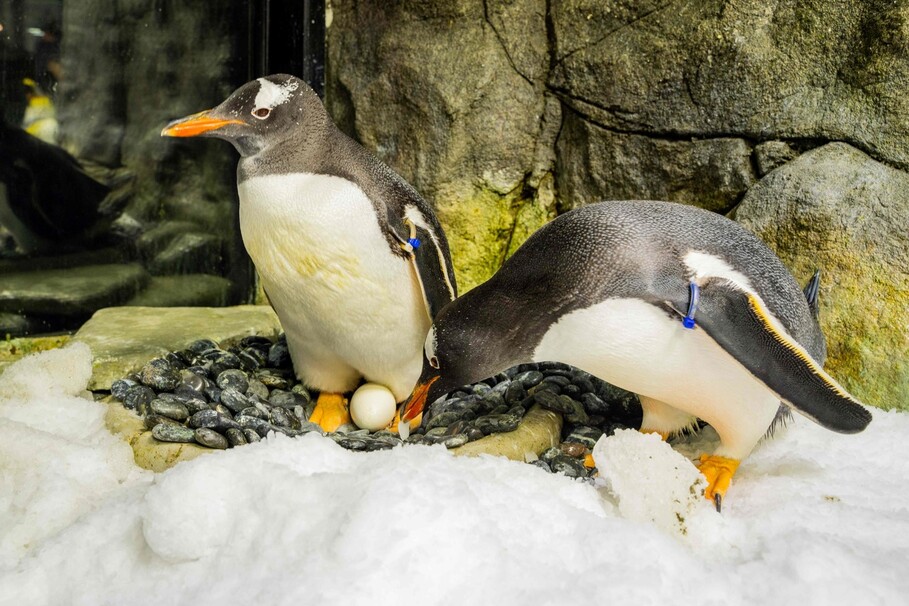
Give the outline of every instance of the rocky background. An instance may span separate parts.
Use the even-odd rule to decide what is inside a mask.
[[[465,289],[485,280],[532,231],[561,212],[602,199],[665,199],[696,205],[734,217],[765,240],[803,282],[820,267],[822,323],[829,340],[828,368],[848,389],[872,405],[909,409],[909,130],[909,3],[878,0],[741,0],[622,1],[618,0],[332,0],[329,29],[328,105],[338,124],[394,167],[435,205],[450,239],[459,280]]]

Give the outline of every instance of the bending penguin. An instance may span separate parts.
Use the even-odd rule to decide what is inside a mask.
[[[729,219],[697,208],[666,202],[601,202],[564,214],[539,230],[488,280],[442,310],[426,338],[422,376],[400,415],[403,420],[415,418],[426,405],[457,386],[481,380],[511,366],[528,361],[557,361],[570,364],[639,395],[644,413],[641,430],[667,435],[684,430],[701,417],[716,429],[721,443],[714,453],[702,455],[699,467],[708,480],[707,497],[719,505],[739,464],[779,418],[792,408],[831,430],[850,434],[865,429],[872,415],[822,369],[827,347],[811,307],[816,303],[816,277],[804,294],[780,260],[757,238]]]
[[[335,127],[315,92],[299,78],[288,75],[273,75],[244,84],[217,107],[170,123],[161,134],[174,137],[214,137],[230,141],[239,152],[238,178],[240,227],[244,244],[257,269],[266,294],[285,331],[296,374],[307,385],[321,391],[311,420],[330,432],[351,419],[343,394],[356,388],[361,379],[387,386],[399,402],[407,397],[420,374],[424,338],[435,314],[457,295],[447,240],[430,206],[397,173]]]

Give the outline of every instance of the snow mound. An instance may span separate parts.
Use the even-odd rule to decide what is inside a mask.
[[[689,520],[697,513],[710,508],[704,496],[706,479],[689,460],[674,450],[656,434],[639,432],[634,430],[619,430],[614,435],[601,437],[593,451],[593,457],[607,488],[617,500],[620,514],[628,519],[640,522],[650,522],[664,531],[682,536],[687,535]]]

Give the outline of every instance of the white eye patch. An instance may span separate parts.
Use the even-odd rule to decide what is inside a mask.
[[[276,84],[264,78],[259,78],[260,88],[254,102],[256,109],[266,109],[270,110],[288,101],[292,92],[298,88],[298,83],[294,81],[290,81],[282,85]]]

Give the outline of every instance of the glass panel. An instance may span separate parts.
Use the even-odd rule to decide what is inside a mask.
[[[226,305],[252,301],[255,292],[254,273],[241,241],[237,221],[234,150],[222,141],[203,139],[182,140],[159,137],[167,121],[212,107],[246,80],[275,71],[289,71],[321,80],[324,28],[304,42],[306,16],[323,20],[320,3],[302,2],[274,9],[267,0],[251,2],[212,0],[204,3],[157,0],[11,0],[0,5],[0,92],[3,100],[0,137],[0,337],[77,329],[98,308],[113,305]]]

